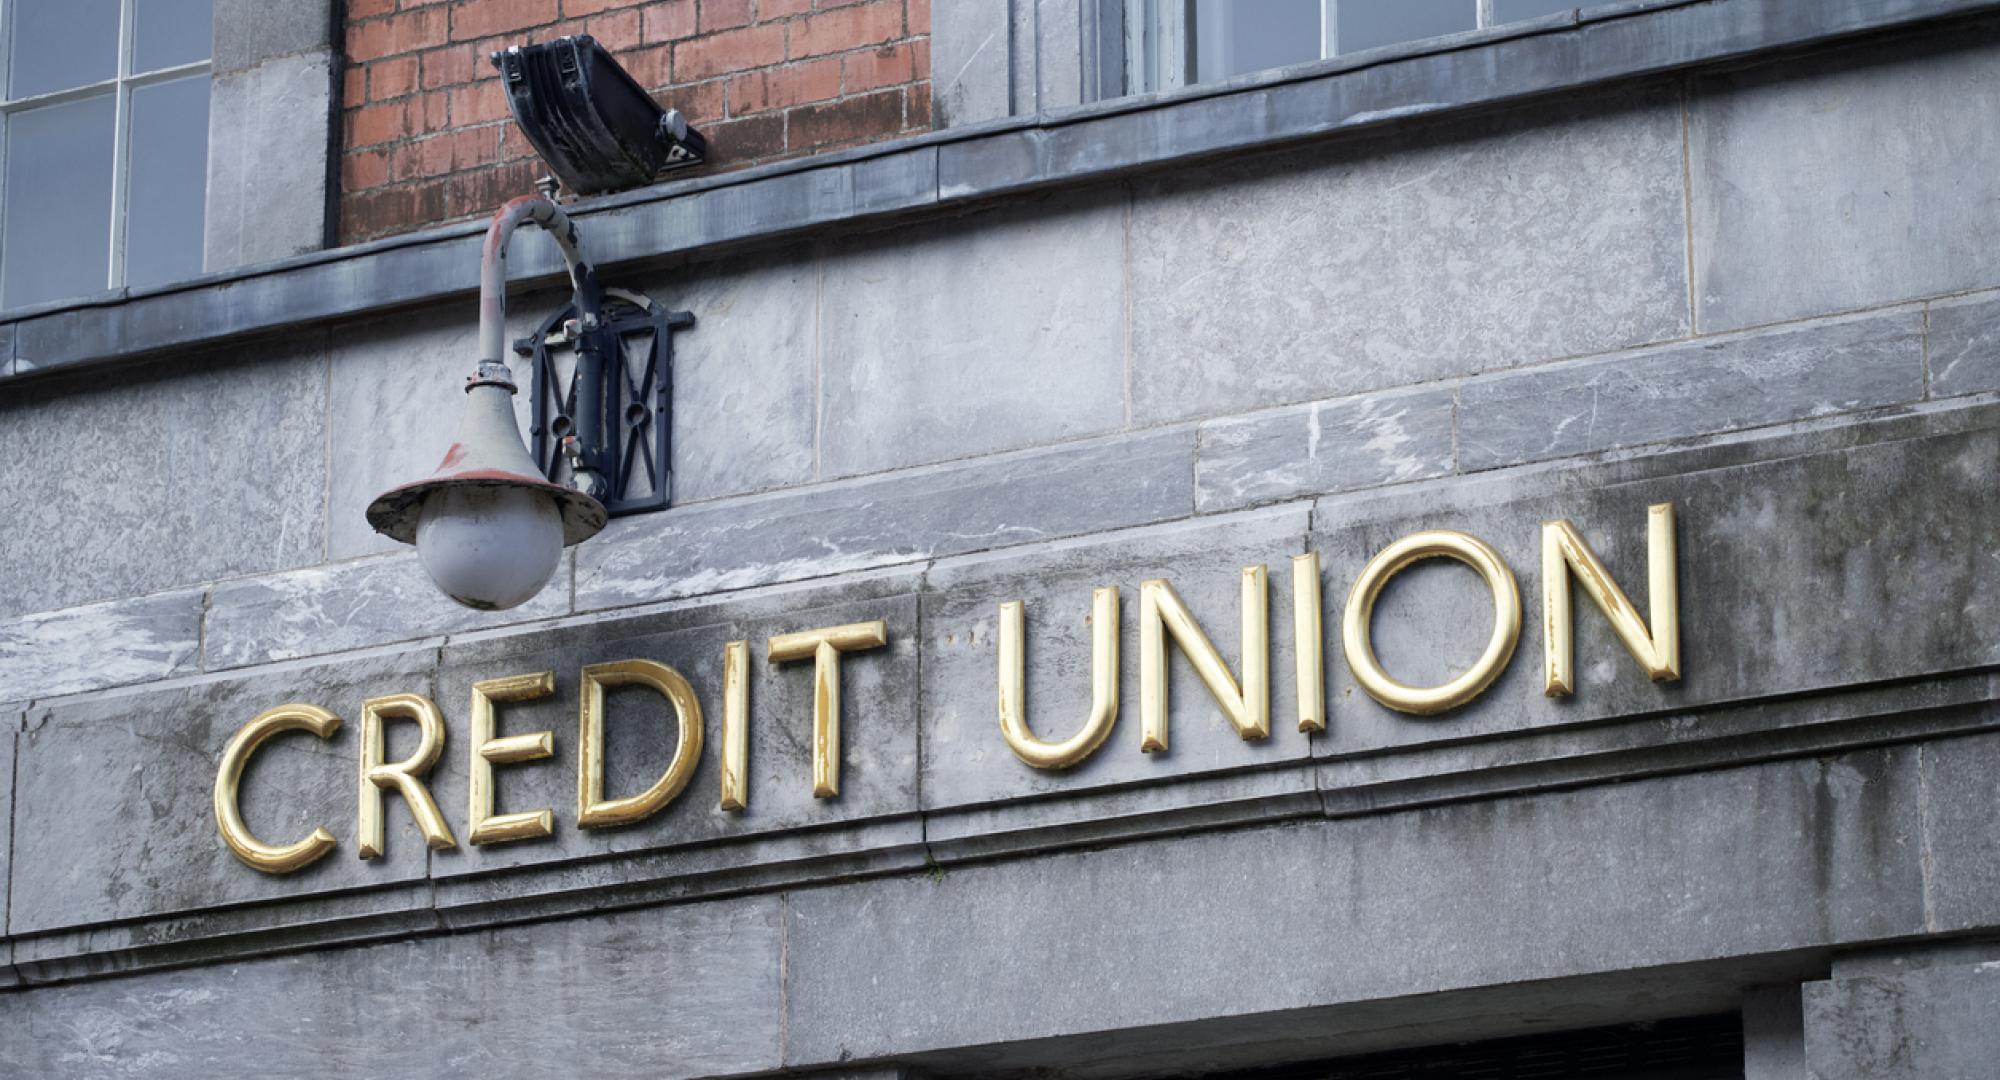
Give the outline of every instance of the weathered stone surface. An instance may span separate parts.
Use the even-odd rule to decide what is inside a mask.
[[[2000,453],[2000,429],[1981,429],[1871,443],[1863,432],[1854,448],[1721,467],[1699,457],[1676,468],[1672,456],[1652,463],[1652,478],[1614,482],[1628,465],[1435,482],[1380,496],[1331,497],[1315,506],[1313,547],[1323,557],[1331,736],[1319,745],[1334,754],[1498,734],[1985,667],[2000,660],[2000,640],[1987,613],[2000,607],[2000,581],[1985,570],[1988,524],[2000,510],[1990,476]],[[1511,665],[1483,695],[1466,707],[1435,717],[1411,717],[1369,700],[1352,678],[1338,636],[1340,604],[1367,560],[1395,539],[1426,528],[1462,529],[1492,545],[1512,568],[1523,600],[1524,622]],[[1671,684],[1651,684],[1580,589],[1575,592],[1575,694],[1553,702],[1542,694],[1540,523],[1563,517],[1575,523],[1640,610],[1646,613],[1646,507],[1662,501],[1676,504],[1683,679]],[[1375,647],[1388,673],[1414,686],[1435,685],[1463,670],[1479,655],[1491,630],[1491,599],[1474,574],[1453,562],[1431,560],[1395,579],[1374,610]]]
[[[1543,106],[1507,117],[1291,152],[1141,183],[1134,201],[1131,228],[1133,417],[1142,423],[1341,395],[1680,337],[1688,328],[1680,123],[1671,88],[1653,87],[1580,105]]]
[[[2000,1013],[2000,962],[1941,966],[1898,973],[1834,979],[1807,984],[1804,991],[1806,1051],[1811,1080],[1983,1080],[1993,1075],[1995,1059],[2000,1059],[2000,1031],[1992,1022]]]
[[[284,569],[321,558],[325,465],[325,363],[323,334],[306,331],[282,341],[263,341],[114,380],[53,383],[12,393],[0,405],[0,428],[20,451],[8,457],[0,485],[0,583],[0,617],[148,593],[219,577]]]
[[[935,0],[932,10],[932,60],[933,104],[937,127],[957,127],[1010,115],[1010,5],[983,0]]]
[[[323,46],[318,50],[283,56],[236,71],[219,70],[211,82],[209,161],[203,229],[204,269],[215,271],[278,260],[324,248],[328,238],[329,131],[319,117],[334,112],[333,90],[340,61]],[[268,12],[273,22],[285,19],[292,6],[239,2],[231,6]],[[332,22],[322,10],[322,41]],[[314,0],[308,7],[324,8],[324,0]]]
[[[1205,423],[1200,430],[1196,475],[1198,506],[1204,513],[1234,509],[1309,494],[1343,491],[1444,475],[1454,470],[1454,388],[1425,388],[1283,408]]]
[[[272,5],[254,0],[215,0],[214,65],[217,72],[233,72],[285,55],[339,47],[334,35],[336,23],[330,0],[300,0],[282,5]]]
[[[686,507],[613,521],[600,537],[578,548],[576,610],[587,611],[841,573],[1185,517],[1192,509],[1193,430],[1175,429],[1049,448],[882,477]]]
[[[12,837],[16,744],[19,729],[24,715],[19,706],[8,704],[0,707],[0,805],[8,808],[6,827],[0,829],[0,932],[4,932],[9,911],[9,891]],[[0,955],[0,971],[10,966],[11,957]],[[5,985],[6,977],[0,975],[0,985]]]
[[[23,699],[69,694],[186,674],[199,669],[204,590],[190,589],[0,620],[0,698]]]
[[[1302,552],[1309,523],[1305,506],[1165,526],[1005,553],[939,561],[928,574],[923,616],[923,790],[926,809],[1008,802],[1032,796],[1068,794],[1304,760],[1312,753],[1308,737],[1298,731],[1291,627],[1290,556]],[[1272,734],[1262,741],[1243,740],[1176,647],[1169,646],[1169,751],[1149,754],[1140,752],[1140,582],[1161,576],[1170,580],[1241,683],[1240,568],[1268,566]],[[1120,588],[1120,706],[1114,731],[1089,759],[1068,770],[1037,770],[1018,760],[1001,737],[996,720],[997,608],[1004,600],[1026,601],[1026,709],[1030,727],[1046,740],[1066,739],[1090,716],[1092,669],[1092,590],[1100,585]]]
[[[451,445],[464,409],[464,383],[477,360],[477,307],[468,301],[343,328],[333,339],[328,396],[329,445],[335,448],[328,471],[327,557],[336,560],[409,548],[374,532],[365,519],[366,506],[386,489],[432,475]],[[508,342],[531,333],[540,320],[568,299],[539,293],[511,303]],[[527,433],[532,413],[532,375],[528,365],[509,352],[508,359],[522,390],[513,399],[520,432]],[[515,243],[524,248],[541,236],[527,229]]]
[[[754,1072],[776,1068],[781,1050],[781,900],[763,896],[710,904],[663,906],[608,915],[270,958],[236,964],[0,994],[0,1071],[13,1075],[322,1077],[332,1075],[418,1080],[445,1070],[501,1079],[575,1075],[691,1077]]]
[[[244,678],[206,677],[159,689],[125,691],[34,706],[20,740],[10,932],[19,934],[422,879],[428,850],[399,800],[390,800],[387,856],[367,863],[357,859],[355,844],[355,775],[362,700],[397,691],[429,693],[434,648],[350,658],[332,666],[287,665]],[[287,702],[312,703],[333,712],[345,721],[333,738],[322,741],[307,733],[288,733],[269,742],[251,761],[242,786],[242,812],[251,830],[271,843],[290,842],[322,824],[340,840],[340,847],[304,870],[277,877],[240,864],[218,837],[211,801],[218,760],[229,738],[256,714]],[[415,748],[414,724],[395,724],[390,731],[389,759],[399,759]]]
[[[822,391],[821,474],[830,478],[959,458],[1114,431],[1125,422],[1124,198],[1113,190],[1067,195],[939,224],[862,236],[832,245],[824,268],[820,358]]]
[[[1929,304],[1927,342],[1932,396],[1941,397],[2000,390],[2000,296],[1987,293]]]
[[[1458,464],[1471,471],[1790,421],[1820,415],[1919,400],[1924,394],[1922,314],[1908,311],[1716,341],[1673,346],[1473,379],[1465,382],[1458,399]]]
[[[1916,753],[1898,748],[1370,817],[1201,834],[1153,843],[946,868],[941,880],[907,876],[794,892],[788,903],[788,1063],[818,1062],[1262,1013],[1767,953],[1917,932],[1922,924]],[[949,933],[910,933],[911,912]]]
[[[1925,743],[1923,750],[1927,797],[1925,846],[1929,857],[1928,893],[1930,929],[1943,932],[2000,927],[2000,737],[1982,736]]]
[[[629,619],[607,620],[451,645],[444,650],[438,700],[458,732],[464,732],[473,681],[552,670],[557,693],[540,701],[504,704],[495,708],[499,735],[553,731],[554,757],[496,769],[499,813],[552,808],[556,827],[551,838],[462,847],[433,856],[433,877],[485,874],[500,868],[581,860],[917,813],[918,715],[917,572],[846,583],[759,591],[724,604],[689,605]],[[700,762],[688,787],[658,814],[628,827],[577,828],[578,692],[582,666],[626,659],[653,659],[683,673],[697,693],[705,733]],[[851,654],[842,661],[842,763],[838,798],[812,797],[813,663],[768,663],[765,642],[774,634],[876,620],[887,622],[888,646]],[[663,774],[679,743],[672,705],[645,687],[606,689],[604,795],[612,799],[644,791]],[[749,801],[743,811],[719,810],[722,749],[724,649],[729,640],[749,641]],[[468,742],[461,739],[438,767],[432,787],[450,819],[466,821]],[[823,840],[829,853],[844,844],[838,836]]]
[[[674,338],[672,440],[673,502],[677,504],[805,483],[814,477],[817,268],[810,249],[791,249],[757,261],[707,264],[662,279],[634,282],[657,303],[693,313],[697,323]]]
[[[329,564],[281,574],[223,582],[213,588],[206,618],[205,657],[209,671],[406,641],[464,630],[549,618],[569,611],[570,566],[566,558],[542,593],[522,606],[507,611],[484,612],[461,606],[438,591],[413,553]]]
[[[1742,1005],[1742,1026],[1744,1046],[1743,1080],[1808,1080],[1804,1052],[1803,1014],[1800,986],[1794,985],[1754,988],[1745,992]]]
[[[1705,332],[1853,309],[2000,283],[2000,224],[1990,210],[2000,191],[2000,134],[1988,120],[2000,106],[2000,83],[1991,76],[1991,50],[2000,33],[1990,25],[1966,25],[1893,47],[1878,43],[1793,62],[1739,69],[1696,79],[1690,118],[1690,171],[1698,326]]]

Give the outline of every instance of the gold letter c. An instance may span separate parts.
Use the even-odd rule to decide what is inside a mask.
[[[287,731],[306,730],[323,739],[331,737],[341,726],[340,718],[324,709],[303,703],[278,706],[259,714],[235,733],[223,752],[214,790],[214,812],[221,838],[236,857],[250,867],[271,874],[291,873],[307,866],[329,853],[338,841],[323,827],[316,827],[309,837],[288,845],[276,846],[259,841],[249,830],[240,813],[239,790],[243,770],[252,754],[269,738]]]

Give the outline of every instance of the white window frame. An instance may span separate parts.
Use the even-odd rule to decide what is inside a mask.
[[[1176,90],[1194,84],[1188,47],[1191,0],[1125,0],[1124,19],[1127,93],[1140,93]],[[1339,56],[1337,6],[1340,0],[1320,0],[1321,20],[1320,60]],[[1493,0],[1463,0],[1475,13],[1475,29],[1485,29],[1495,25]],[[1587,7],[1589,0],[1576,0]]]
[[[202,60],[138,74],[133,73],[135,15],[137,0],[120,0],[116,73],[110,78],[81,86],[14,99],[9,96],[14,15],[18,5],[12,0],[0,0],[0,207],[4,207],[8,129],[13,115],[39,107],[63,104],[103,95],[108,89],[114,97],[114,129],[108,263],[106,291],[123,287],[126,280],[126,247],[131,131],[131,92],[138,89],[196,75],[208,76],[212,74],[213,54]],[[0,259],[0,298],[5,296],[4,259]],[[0,250],[7,239],[0,231]]]

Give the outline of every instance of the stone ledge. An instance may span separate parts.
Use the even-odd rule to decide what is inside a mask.
[[[1185,162],[1779,51],[1917,22],[2000,9],[1994,0],[1734,0],[1722,3],[1643,3],[1289,69],[1237,82],[946,131],[814,159],[669,184],[577,205],[591,255],[603,269],[646,262],[848,223],[925,211],[1014,191],[1068,185]],[[12,363],[0,363],[0,380],[136,358],[192,345],[460,296],[474,290],[481,226],[473,223],[289,260],[163,288],[12,312]],[[562,267],[552,244],[530,239],[513,257],[523,283],[554,283]]]
[[[1754,605],[1728,602],[1744,560],[1711,552],[1742,489],[1799,494],[1813,485],[1729,480],[1788,470],[1832,470],[1856,521],[1933,536],[1962,529],[1921,526],[1925,513],[1992,515],[1979,461],[2000,435],[2000,405],[1956,407],[1573,467],[1529,466],[1469,481],[1443,480],[1314,503],[1207,517],[805,583],[786,584],[523,628],[476,630],[436,645],[265,667],[36,703],[21,745],[14,862],[12,968],[30,983],[212,960],[433,927],[472,927],[590,910],[910,873],[931,860],[954,863],[1318,816],[1366,817],[1397,810],[1932,739],[1996,727],[1990,634],[1948,629],[1944,641],[1903,638],[1837,651],[1854,662],[1829,673],[1814,654],[1738,626],[1739,608],[1810,618],[1822,538],[1788,501],[1738,529],[1793,539],[1758,549],[1787,569]],[[895,621],[897,646],[854,661],[854,686],[921,685],[892,711],[854,718],[854,792],[869,795],[835,820],[802,817],[804,682],[797,672],[761,672],[754,696],[760,817],[717,819],[713,768],[654,825],[611,841],[546,843],[533,852],[454,854],[445,874],[399,818],[386,864],[332,858],[308,881],[251,880],[198,824],[179,836],[131,835],[80,867],[64,838],[126,820],[137,806],[165,799],[164,821],[204,822],[214,750],[249,713],[299,692],[348,716],[365,694],[448,685],[455,679],[614,658],[622,644],[688,670],[713,713],[720,641],[878,613]],[[1682,685],[1647,689],[1596,617],[1579,614],[1580,692],[1567,706],[1541,701],[1530,643],[1488,695],[1445,721],[1396,720],[1356,695],[1335,696],[1330,734],[1308,740],[1278,708],[1264,751],[1248,753],[1180,663],[1171,664],[1177,757],[1140,756],[1133,743],[1135,716],[1069,785],[1013,773],[913,790],[924,757],[993,750],[992,662],[915,662],[956,634],[990,650],[993,605],[1056,572],[1067,584],[1034,602],[1032,720],[1067,728],[1087,703],[1087,655],[1061,606],[1116,583],[1136,609],[1136,577],[1179,574],[1189,607],[1232,657],[1235,568],[1250,559],[1273,565],[1308,542],[1330,559],[1336,604],[1347,563],[1376,533],[1447,520],[1499,543],[1519,562],[1519,522],[1572,511],[1622,582],[1643,554],[1620,514],[1655,497],[1686,498],[1683,605],[1706,627],[1731,626],[1724,639],[1692,638]],[[274,747],[268,777],[245,798],[255,816],[289,832],[352,814],[352,732],[343,745]],[[194,783],[113,770],[95,787],[64,784],[71,762],[125,760],[136,745],[168,746]],[[1961,930],[1989,924],[1980,849],[1969,845],[1937,915]],[[1974,578],[1911,583],[1908,603],[1930,603],[1928,590],[1959,589],[1953,609],[1980,610],[1987,585]],[[516,782],[517,806],[563,805],[564,769]],[[1842,540],[1850,587],[1882,583],[1853,553],[1894,549],[1872,533]],[[664,733],[628,743],[625,784],[664,755]],[[511,723],[562,728],[574,690]],[[1273,638],[1289,639],[1289,588],[1272,595]],[[1387,603],[1384,628],[1438,623]],[[440,798],[453,799],[457,753],[439,767]],[[1979,771],[1933,769],[1941,784],[1965,787]],[[1925,485],[1895,484],[1914,461],[1924,466]],[[947,710],[924,685],[952,683]],[[1326,669],[1334,688],[1346,675],[1336,656]],[[1274,684],[1289,683],[1289,664],[1273,664]],[[994,767],[1024,770],[1001,750]]]

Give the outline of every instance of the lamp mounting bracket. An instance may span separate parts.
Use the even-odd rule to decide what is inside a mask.
[[[670,310],[639,293],[607,287],[599,298],[585,298],[582,312],[575,301],[548,316],[531,336],[515,341],[513,351],[530,362],[533,394],[529,452],[549,481],[593,494],[612,516],[665,508],[671,502],[672,334],[695,324],[692,313]]]

